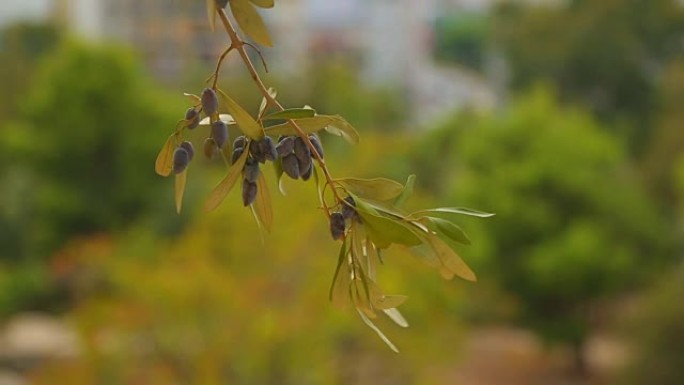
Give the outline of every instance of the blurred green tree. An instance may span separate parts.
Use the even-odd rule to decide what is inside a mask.
[[[652,204],[640,190],[620,143],[580,109],[561,108],[548,91],[541,88],[512,104],[502,115],[487,117],[465,116],[446,126],[420,147],[420,175],[432,175],[427,183],[446,193],[448,200],[486,209],[496,209],[497,215],[486,226],[486,231],[475,236],[488,246],[479,249],[480,276],[497,280],[507,295],[512,295],[519,304],[520,321],[537,331],[546,341],[570,343],[575,349],[577,369],[584,370],[583,346],[591,326],[591,316],[599,301],[635,285],[658,265],[665,246],[664,226]]]
[[[622,0],[576,1],[543,6],[524,6],[519,3],[505,2],[498,8],[495,33],[497,45],[504,51],[512,70],[512,87],[519,89],[527,87],[542,78],[557,84],[562,98],[584,104],[600,117],[612,121],[627,121],[629,125],[614,125],[628,132],[632,149],[638,153],[649,138],[649,124],[654,117],[654,108],[657,104],[657,84],[662,75],[662,67],[673,58],[682,56],[681,37],[684,32],[684,8],[676,0],[656,0],[642,1]]]
[[[20,111],[16,119],[4,125],[0,139],[1,157],[8,170],[0,176],[3,200],[0,212],[0,227],[7,229],[0,236],[3,247],[0,262],[3,275],[0,305],[3,313],[22,308],[44,307],[53,302],[43,296],[51,297],[55,291],[46,280],[48,267],[44,261],[72,236],[119,230],[139,218],[159,197],[161,181],[154,177],[148,166],[153,163],[160,132],[174,125],[174,116],[164,112],[171,108],[146,80],[129,51],[114,47],[94,47],[70,42],[65,43],[44,59],[36,72],[31,74],[32,86],[17,102]]]

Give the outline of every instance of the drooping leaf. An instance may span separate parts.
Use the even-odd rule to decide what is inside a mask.
[[[399,183],[390,179],[382,178],[365,179],[359,178],[340,178],[334,180],[340,183],[343,187],[353,194],[361,198],[369,199],[379,201],[385,201],[393,199],[400,195],[403,190],[403,186]]]
[[[398,309],[394,308],[391,308],[387,309],[383,309],[383,310],[387,316],[391,319],[398,325],[402,327],[407,328],[409,325],[405,318],[403,316],[399,311]]]
[[[369,327],[376,332],[386,345],[396,353],[399,353],[399,351],[393,343],[384,334],[361,310],[357,309],[357,311],[365,324]]]
[[[315,115],[315,110],[302,108],[292,108],[273,113],[262,118],[264,120],[277,120],[298,119],[314,117]]]
[[[406,200],[413,194],[415,179],[415,174],[408,175],[407,181],[402,190],[401,194],[396,198],[394,202],[394,206],[399,207],[403,206]]]
[[[267,232],[271,232],[273,221],[273,214],[272,205],[265,177],[264,177],[263,173],[260,173],[256,183],[257,183],[257,196],[255,202],[253,203],[256,214]]]
[[[381,293],[376,293],[372,298],[372,302],[374,307],[384,310],[397,307],[401,305],[408,298],[403,295],[385,295]]]
[[[441,262],[430,245],[425,243],[409,248],[409,251],[416,257],[425,263],[429,266],[434,268],[438,268],[441,266]]]
[[[274,6],[274,0],[250,0],[253,4],[259,7],[264,8],[273,8]]]
[[[258,44],[269,47],[272,47],[272,43],[267,29],[260,15],[251,3],[247,0],[231,0],[229,1],[231,11],[234,17],[242,31]]]
[[[476,275],[467,265],[456,252],[437,236],[433,234],[429,234],[426,236],[435,253],[446,268],[458,276],[466,280],[474,282],[477,281]]]
[[[175,180],[175,200],[177,213],[181,212],[183,198],[186,184],[187,174],[187,169],[182,172],[176,175]]]
[[[347,250],[346,246],[348,242],[344,241],[341,246],[338,256],[338,261],[336,267],[331,284],[329,291],[329,300],[332,301],[333,299],[333,293],[335,285],[340,272],[341,267],[346,261]]]
[[[264,137],[264,132],[262,128],[251,116],[248,112],[244,110],[241,106],[226,94],[226,93],[219,89],[219,95],[222,101],[243,133],[250,138],[258,140]]]
[[[306,133],[312,133],[320,130],[325,129],[332,134],[343,137],[344,139],[353,144],[358,143],[359,137],[356,131],[345,119],[338,115],[317,115],[312,117],[299,119],[295,119],[295,123]],[[268,127],[266,130],[270,135],[296,135],[297,132],[290,122],[280,124]]]
[[[438,233],[442,234],[452,240],[461,244],[470,245],[471,241],[465,232],[457,225],[447,220],[441,218],[431,217],[426,217],[433,225]]]
[[[186,97],[193,107],[198,105],[201,104],[201,99],[198,95],[187,93],[182,94]]]
[[[242,155],[238,159],[229,169],[226,175],[212,191],[205,203],[204,210],[207,211],[211,211],[218,207],[231,190],[239,178],[247,158],[249,151],[244,151]]]
[[[357,144],[359,141],[359,137],[358,133],[353,126],[342,117],[338,115],[332,115],[333,121],[331,124],[326,127],[326,131],[332,134],[343,137],[347,141],[352,144]]]
[[[173,168],[173,155],[176,145],[175,134],[173,134],[168,137],[158,155],[155,162],[155,171],[158,175],[166,177],[170,175]]]
[[[233,125],[237,124],[237,123],[231,114],[219,114],[219,119],[228,125]],[[199,125],[202,125],[207,126],[211,125],[211,121],[210,117],[205,117],[200,121]]]
[[[433,213],[437,213],[458,214],[479,217],[484,218],[491,217],[495,215],[494,213],[488,213],[475,210],[467,208],[455,207],[440,207],[442,208],[437,208],[422,210],[413,213],[411,216],[417,216],[425,214]]]
[[[353,196],[356,204],[357,211],[362,219],[369,236],[378,248],[387,248],[393,243],[409,246],[415,246],[421,244],[421,240],[409,229],[402,219],[383,216],[357,196]]]
[[[215,27],[215,18],[217,9],[216,6],[216,0],[206,0],[207,13],[209,24],[211,31],[214,31]]]

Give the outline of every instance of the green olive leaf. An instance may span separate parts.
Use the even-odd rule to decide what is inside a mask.
[[[385,217],[381,215],[374,209],[359,198],[354,196],[357,210],[362,219],[364,224],[367,229],[369,237],[378,248],[387,248],[393,243],[409,246],[416,246],[422,243],[419,237],[409,229],[402,219]]]
[[[183,93],[183,94],[188,100],[191,104],[193,106],[197,106],[201,104],[201,99],[198,95],[187,93]]]
[[[226,175],[212,191],[205,203],[204,210],[208,212],[217,208],[229,193],[237,181],[240,176],[248,155],[250,151],[243,151],[242,155],[238,159],[228,170]]]
[[[342,137],[350,143],[355,144],[359,142],[359,136],[355,129],[343,118],[338,115],[314,115],[316,116],[306,118],[294,119],[294,121],[300,129],[306,133],[312,133],[324,129],[330,133]],[[266,132],[270,135],[296,135],[297,131],[294,127],[291,122],[287,122],[280,124],[271,126],[266,128]],[[309,109],[305,107],[304,109]]]
[[[273,46],[272,42],[267,29],[261,17],[252,4],[247,0],[230,0],[229,3],[231,11],[234,17],[242,31],[258,44],[269,47]]]
[[[467,208],[457,207],[440,207],[442,208],[437,208],[422,210],[412,213],[411,216],[416,217],[424,214],[435,213],[458,214],[479,217],[484,218],[491,217],[495,215],[494,213],[488,213],[475,210]]]
[[[181,212],[183,198],[186,184],[187,176],[187,169],[182,172],[176,175],[175,180],[175,200],[177,213]]]
[[[403,188],[400,195],[396,198],[394,202],[394,206],[399,207],[403,206],[406,200],[413,194],[415,179],[415,173],[408,176],[406,183]]]
[[[333,277],[329,291],[329,300],[332,301],[333,299],[333,294],[336,283],[342,266],[345,263],[347,254],[347,243],[348,242],[344,241],[341,246],[338,256],[338,260],[336,268]]]
[[[155,172],[159,175],[165,177],[169,176],[173,168],[173,155],[176,145],[175,134],[173,134],[168,137],[157,156],[155,163]]]
[[[401,194],[404,188],[400,183],[389,179],[383,178],[364,179],[360,178],[341,178],[333,180],[340,184],[349,192],[361,198],[379,201],[385,201],[394,199]]]
[[[264,132],[261,126],[253,119],[249,113],[245,110],[236,102],[226,94],[226,93],[219,89],[218,92],[222,101],[243,133],[250,138],[258,140],[264,137]]]
[[[433,250],[444,266],[447,269],[456,275],[466,280],[473,282],[477,281],[476,275],[467,265],[455,251],[436,235],[432,234],[427,234],[426,238]]]
[[[271,232],[273,221],[273,211],[267,184],[263,173],[260,173],[256,183],[257,185],[257,195],[253,204],[256,215],[258,216],[259,220],[267,232]]]
[[[207,12],[207,14],[211,31],[214,31],[215,27],[215,18],[217,9],[216,0],[206,0]]]
[[[410,325],[408,323],[398,309],[394,308],[391,308],[387,309],[383,309],[383,310],[387,316],[391,319],[398,325],[402,327],[406,328]]]
[[[470,245],[471,241],[465,232],[457,225],[447,220],[441,218],[431,217],[424,217],[433,225],[433,229],[439,233],[456,242],[466,245]]]
[[[229,114],[218,114],[219,120],[223,121],[227,125],[233,125],[237,124],[237,123],[233,117]],[[210,126],[212,122],[210,117],[204,117],[199,123],[199,125],[204,126]]]
[[[399,351],[393,343],[384,334],[362,311],[357,308],[357,311],[364,323],[378,334],[378,335],[388,347],[396,353],[399,353]]]
[[[262,118],[262,120],[277,120],[298,119],[314,117],[315,115],[315,110],[302,108],[290,108],[292,109],[287,109],[273,113]]]
[[[262,99],[257,116],[261,118],[264,114],[268,105],[268,101],[266,97],[262,97]],[[270,87],[267,91],[267,92],[271,98],[275,99],[277,95],[277,91],[274,88]]]

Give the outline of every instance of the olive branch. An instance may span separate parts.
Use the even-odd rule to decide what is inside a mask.
[[[352,125],[339,115],[321,115],[310,107],[286,108],[278,101],[276,91],[264,84],[246,50],[246,46],[256,50],[265,68],[266,64],[257,47],[241,38],[224,8],[228,6],[241,31],[257,44],[271,47],[272,43],[266,27],[255,7],[272,8],[275,0],[206,0],[210,27],[214,30],[217,15],[231,43],[219,56],[215,70],[207,80],[210,84],[200,95],[186,94],[191,105],[164,144],[155,162],[155,171],[162,176],[175,175],[175,197],[177,212],[181,210],[188,166],[195,153],[193,143],[183,140],[183,131],[209,126],[210,132],[203,145],[203,154],[210,159],[221,156],[227,167],[227,173],[211,192],[204,207],[207,212],[216,209],[241,178],[243,204],[250,208],[259,227],[268,232],[272,230],[273,212],[266,180],[260,170],[260,164],[272,162],[281,189],[283,176],[308,181],[311,177],[317,188],[319,202],[328,220],[332,237],[341,244],[329,294],[332,303],[342,305],[351,302],[364,322],[379,335],[392,350],[398,351],[396,347],[372,321],[380,312],[402,327],[407,327],[408,323],[397,309],[407,298],[402,295],[385,295],[377,284],[376,272],[384,250],[393,245],[399,245],[430,266],[436,268],[445,280],[457,276],[470,281],[476,281],[476,275],[453,249],[456,244],[471,244],[468,236],[452,219],[457,215],[488,217],[494,215],[465,208],[450,207],[429,209],[408,213],[402,207],[412,193],[415,177],[411,174],[404,185],[389,179],[334,178],[326,165],[319,133],[324,132],[342,137],[351,143],[358,143],[359,135]],[[256,117],[251,115],[218,86],[219,75],[224,59],[232,52],[238,53],[251,78],[262,95],[262,101]],[[228,126],[234,126],[243,133],[228,147]]]

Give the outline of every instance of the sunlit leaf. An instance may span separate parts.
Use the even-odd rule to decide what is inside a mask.
[[[474,282],[477,281],[476,275],[467,265],[456,252],[437,236],[432,234],[426,236],[431,246],[442,263],[445,267],[458,276],[466,280]]]
[[[270,8],[274,7],[274,0],[250,0],[253,4],[259,7],[264,8]]]
[[[155,171],[158,175],[166,177],[170,175],[173,168],[173,155],[176,145],[175,134],[173,134],[168,137],[158,155],[155,162]]]
[[[215,20],[217,8],[216,7],[216,0],[206,0],[207,14],[209,22],[210,28],[213,32],[215,28]]]
[[[272,114],[266,116],[261,119],[266,120],[277,120],[296,119],[309,118],[315,116],[315,111],[311,109],[299,108],[293,108],[280,111],[276,112]]]
[[[398,325],[402,327],[406,328],[410,325],[408,323],[398,309],[394,308],[391,308],[387,309],[383,309],[383,310],[387,316],[391,319]]]
[[[415,180],[415,176],[416,175],[412,174],[408,176],[407,181],[402,190],[400,195],[396,198],[394,202],[394,206],[401,207],[409,197],[413,194]]]
[[[177,213],[181,212],[183,198],[186,184],[187,174],[187,169],[182,172],[176,175],[175,180],[175,200]]]
[[[271,232],[273,221],[273,214],[272,205],[265,177],[264,177],[263,173],[260,173],[256,183],[257,183],[257,195],[254,203],[253,203],[256,214],[267,232]]]
[[[218,91],[221,99],[237,124],[244,134],[252,139],[261,139],[264,135],[262,127],[244,109],[224,92],[219,89]]]
[[[397,307],[404,303],[407,297],[403,295],[385,295],[381,293],[379,295],[377,294],[372,298],[372,302],[374,307],[384,310]]]
[[[414,216],[431,213],[438,213],[459,214],[478,217],[485,218],[494,216],[496,214],[483,212],[467,208],[455,207],[441,207],[443,208],[438,208],[422,210],[416,212],[410,215]]]
[[[295,119],[295,123],[306,133],[312,133],[324,129],[333,134],[342,137],[349,142],[354,144],[359,142],[359,136],[355,129],[343,118],[337,115],[317,115],[309,118]],[[271,135],[296,135],[297,132],[290,122],[267,127],[266,132]]]
[[[435,227],[438,232],[451,239],[461,244],[470,245],[471,241],[467,235],[460,227],[453,223],[447,220],[441,218],[431,217],[426,217]]]
[[[410,246],[409,250],[413,255],[425,263],[429,266],[434,268],[438,268],[441,266],[441,262],[430,245],[424,243],[417,246],[411,247]]]
[[[233,125],[237,124],[237,123],[233,117],[229,114],[219,114],[219,119],[228,125]],[[203,125],[207,126],[211,125],[211,121],[210,117],[205,117],[200,121],[199,125]]]
[[[267,29],[261,17],[252,4],[247,0],[230,0],[229,4],[232,13],[235,19],[242,30],[246,34],[257,43],[264,46],[272,47],[272,43]]]
[[[398,353],[399,351],[393,343],[384,334],[360,309],[356,309],[364,323],[377,333],[379,337],[384,341],[387,346],[395,352]]]
[[[395,198],[400,195],[403,190],[403,186],[399,183],[390,179],[382,178],[365,179],[359,178],[340,178],[334,180],[340,183],[343,187],[353,194],[361,198],[382,201],[390,200]]]
[[[226,176],[221,181],[212,191],[205,203],[204,210],[207,211],[211,211],[218,207],[231,190],[240,176],[248,155],[250,151],[244,151],[242,155],[238,159],[229,169]]]
[[[355,144],[359,142],[359,137],[358,133],[352,125],[347,122],[344,118],[338,115],[332,115],[333,121],[331,124],[326,127],[326,131],[332,134],[342,137],[350,143]]]

